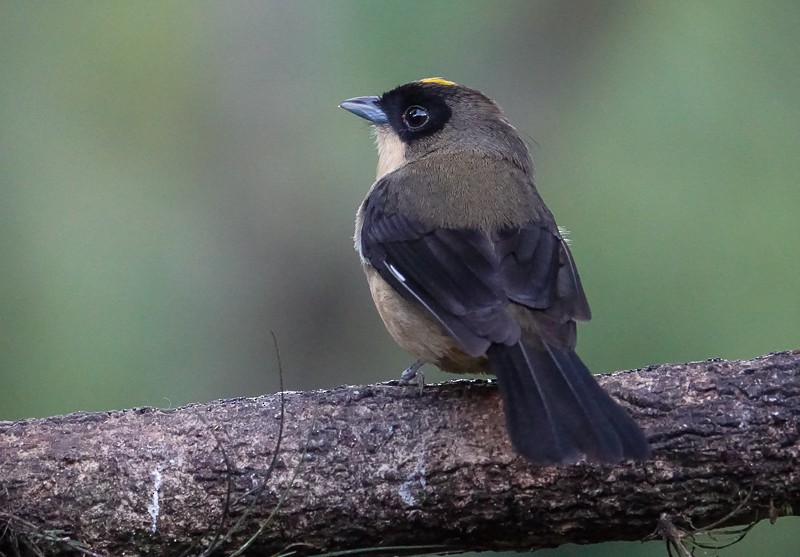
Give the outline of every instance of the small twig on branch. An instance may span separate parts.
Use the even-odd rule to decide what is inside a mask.
[[[686,546],[717,550],[732,546],[742,540],[758,521],[756,519],[746,525],[731,529],[720,529],[724,524],[729,523],[743,510],[753,494],[753,483],[749,491],[739,504],[729,513],[705,527],[695,528],[691,520],[687,519],[689,526],[688,530],[677,527],[672,516],[663,512],[659,518],[657,529],[648,539],[660,538],[665,540],[668,556],[673,557],[673,548],[680,557],[692,557],[695,553]],[[722,542],[717,540],[717,536],[735,536],[734,539]],[[700,542],[697,538],[702,535],[708,537],[713,543]]]

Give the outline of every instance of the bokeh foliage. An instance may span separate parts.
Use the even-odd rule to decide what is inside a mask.
[[[336,106],[350,95],[376,94],[405,81],[438,74],[483,90],[499,102],[533,147],[540,189],[562,225],[566,226],[596,318],[581,328],[580,353],[598,371],[715,357],[742,358],[799,346],[800,204],[800,2],[602,2],[552,0],[533,2],[440,2],[54,3],[3,2],[0,17],[0,420],[146,405],[163,406],[276,390],[276,366],[269,331],[278,335],[289,388],[318,388],[391,379],[410,361],[390,340],[373,309],[351,242],[353,215],[374,174],[375,154],[367,126]],[[636,555],[644,548],[618,545],[593,550]],[[561,548],[557,555],[588,555],[586,548]],[[787,535],[767,527],[763,543]],[[745,545],[725,555],[748,554]],[[429,380],[446,378],[428,369]]]

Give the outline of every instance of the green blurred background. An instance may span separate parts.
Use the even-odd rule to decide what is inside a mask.
[[[279,382],[270,330],[278,336],[288,389],[310,389],[394,379],[410,360],[386,334],[372,305],[351,241],[354,212],[373,179],[376,156],[367,124],[336,107],[340,99],[379,93],[406,81],[438,75],[481,89],[500,103],[533,148],[540,191],[573,240],[573,250],[596,317],[580,329],[580,354],[597,372],[709,358],[743,358],[800,346],[800,218],[800,2],[601,2],[550,0],[533,2],[165,2],[1,3],[0,17],[0,420],[139,406],[167,406],[275,391]],[[748,555],[769,545],[771,555],[796,555],[799,520],[785,519],[776,527],[763,526],[723,555]],[[590,548],[565,547],[543,555],[662,555],[662,545],[612,544]],[[438,371],[427,369],[429,380],[445,379]]]

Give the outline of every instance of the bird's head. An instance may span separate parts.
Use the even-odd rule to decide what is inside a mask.
[[[468,153],[476,156],[507,159],[530,174],[531,164],[527,148],[496,103],[479,91],[437,77],[419,80],[399,86],[379,96],[356,97],[341,102],[341,107],[369,121],[375,128],[379,154],[378,173],[379,177],[415,160],[433,153]]]

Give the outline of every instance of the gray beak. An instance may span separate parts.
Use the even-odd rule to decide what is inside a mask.
[[[348,99],[340,103],[340,107],[352,113],[369,121],[374,124],[379,125],[388,123],[388,119],[386,114],[380,106],[380,97],[374,96],[366,96]]]

